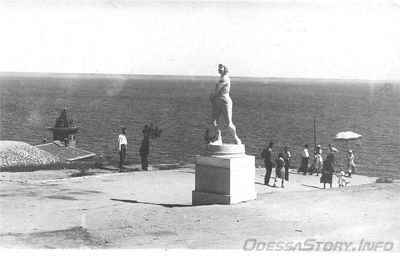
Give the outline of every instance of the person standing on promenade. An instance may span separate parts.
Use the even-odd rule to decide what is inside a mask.
[[[356,170],[356,167],[354,161],[354,153],[353,155],[352,150],[348,150],[347,157],[347,167],[349,175],[350,178],[353,172],[354,174]]]
[[[333,146],[332,144],[328,144],[329,150],[330,150],[329,155],[331,155],[332,160],[332,164],[333,166],[336,161],[336,163],[340,169],[341,169],[340,165],[337,162],[335,158],[335,153],[337,153],[338,155],[339,151],[339,150],[334,147]]]
[[[276,161],[276,165],[275,174],[274,185],[272,186],[276,187],[276,183],[278,177],[279,178],[281,179],[281,188],[284,188],[285,172],[284,168],[285,164],[285,161],[283,157],[283,153],[279,153],[278,157]]]
[[[144,137],[141,143],[141,146],[139,150],[141,158],[141,162],[142,170],[148,170],[148,162],[147,157],[149,153],[149,145],[150,147],[149,135],[144,132],[143,131],[143,135]]]
[[[318,177],[321,170],[323,164],[322,151],[321,146],[319,145],[317,145],[314,154],[314,163],[313,161],[314,168],[317,174]]]
[[[323,183],[324,187],[323,186],[324,190],[326,187],[326,183],[330,184],[330,188],[332,188],[332,179],[334,171],[333,164],[334,166],[334,156],[333,154],[329,154],[324,162],[322,169],[322,174],[320,179],[320,183]]]
[[[284,169],[285,167],[285,180],[288,181],[289,181],[289,172],[290,164],[291,154],[289,150],[288,151],[288,146],[285,146],[284,149],[283,158],[285,162]]]
[[[209,99],[213,103],[212,112],[213,125],[217,132],[216,141],[210,144],[220,145],[222,144],[221,125],[221,116],[224,115],[227,120],[229,128],[237,144],[241,144],[241,141],[237,135],[235,126],[232,121],[232,111],[233,103],[231,98],[229,94],[231,85],[230,79],[227,75],[229,71],[227,66],[219,63],[218,70],[221,76],[216,86],[214,91],[210,94]]]
[[[306,175],[307,173],[309,157],[309,153],[308,151],[309,145],[307,144],[305,144],[303,151],[301,153],[301,165],[299,169],[298,173],[303,172],[303,175]]]
[[[122,167],[126,157],[127,143],[127,139],[126,137],[127,131],[126,127],[122,128],[122,133],[119,135],[118,140],[118,148],[120,157],[119,160],[119,170],[122,171]]]
[[[263,150],[261,154],[261,155],[264,160],[266,172],[264,180],[264,185],[268,185],[269,187],[269,183],[273,166],[273,153],[272,149],[274,144],[273,142],[270,142],[268,148]]]

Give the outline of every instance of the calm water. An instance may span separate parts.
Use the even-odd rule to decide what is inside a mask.
[[[134,162],[139,162],[139,149],[141,138],[141,130],[146,123],[155,122],[163,131],[157,142],[159,163],[194,163],[194,157],[204,151],[204,131],[209,128],[211,108],[208,96],[218,78],[121,76],[105,77],[74,76],[63,77],[7,77],[4,75],[0,77],[1,101],[1,139],[23,141],[34,145],[40,143],[44,137],[51,141],[51,133],[46,129],[53,126],[60,112],[65,105],[76,126],[81,127],[77,137],[77,146],[104,156],[112,160],[117,160],[117,138],[121,127],[126,126],[128,130],[128,158]],[[288,145],[295,158],[292,163],[297,166],[300,161],[299,154],[305,142],[313,146],[313,115],[317,119],[317,141],[326,153],[328,143],[332,143],[340,150],[346,150],[346,143],[333,141],[334,135],[339,132],[349,130],[364,135],[360,141],[349,143],[349,148],[353,149],[360,173],[372,175],[389,174],[400,178],[400,87],[398,83],[384,89],[383,83],[322,81],[250,79],[233,77],[231,95],[234,102],[233,118],[248,154],[256,155],[257,164],[261,165],[260,152],[270,140],[274,140],[276,147],[275,152],[281,152],[284,145]],[[228,130],[224,130],[224,142],[233,142]],[[150,160],[154,162],[155,144],[152,142]],[[339,154],[339,162],[344,168],[344,154]]]

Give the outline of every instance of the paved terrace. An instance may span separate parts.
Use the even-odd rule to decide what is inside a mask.
[[[317,176],[304,176],[291,171],[289,182],[285,182],[285,188],[263,186],[264,169],[256,169],[256,179],[255,188],[258,194],[256,201],[231,205],[191,206],[191,195],[195,181],[193,168],[186,166],[172,170],[117,173],[106,173],[90,176],[63,179],[60,172],[72,172],[68,170],[35,172],[36,178],[29,180],[29,173],[1,173],[1,224],[0,245],[9,248],[158,248],[241,249],[247,238],[255,238],[261,241],[273,241],[281,239],[293,241],[303,241],[308,238],[322,239],[326,241],[331,239],[357,242],[361,239],[394,241],[398,250],[400,219],[398,215],[399,209],[399,183],[387,184],[379,184],[373,183],[376,178],[353,175],[347,188],[338,188],[336,176],[334,179],[334,188],[323,190]],[[55,179],[42,179],[49,174],[60,175]]]

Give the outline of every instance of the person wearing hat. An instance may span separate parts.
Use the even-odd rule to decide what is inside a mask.
[[[219,145],[222,144],[222,139],[220,126],[221,116],[224,115],[227,120],[229,128],[237,144],[241,144],[241,140],[239,138],[236,133],[236,128],[232,121],[232,109],[233,103],[231,98],[229,94],[231,85],[231,81],[227,74],[229,71],[227,66],[220,63],[218,67],[218,71],[220,74],[220,79],[216,85],[215,89],[210,95],[209,99],[213,104],[212,111],[213,125],[217,132],[216,141],[211,143]]]
[[[349,176],[350,178],[353,172],[354,173],[355,173],[356,165],[355,167],[354,158],[354,153],[353,155],[351,148],[349,151],[348,149],[347,158],[347,165]]]
[[[124,128],[122,128],[122,131],[118,138],[118,143],[119,157],[120,155],[119,162],[119,170],[122,171],[122,167],[126,157],[127,143],[126,132],[127,134],[127,130],[124,126]]]

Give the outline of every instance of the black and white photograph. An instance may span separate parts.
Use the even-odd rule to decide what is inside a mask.
[[[2,255],[18,253],[53,255],[60,253],[116,253],[122,249],[126,254],[247,253],[276,254],[337,253],[354,254],[400,252],[400,0],[267,0],[231,1],[47,0],[5,0],[0,2],[0,248]]]

